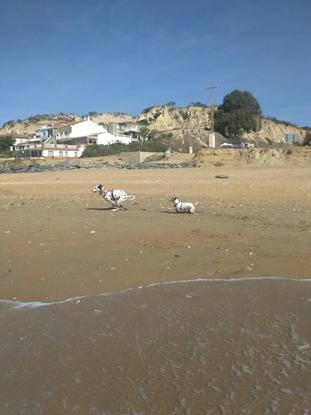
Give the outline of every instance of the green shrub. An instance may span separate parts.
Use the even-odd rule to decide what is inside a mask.
[[[208,105],[201,102],[192,102],[188,105],[188,109],[190,107],[195,107],[208,108]]]
[[[0,153],[10,153],[10,147],[13,146],[14,142],[14,139],[10,136],[4,136],[0,138]]]
[[[4,167],[13,168],[20,167],[25,165],[24,161],[19,159],[14,159],[16,160],[6,160],[1,162],[1,166]]]
[[[305,137],[303,141],[303,145],[305,146],[307,145],[311,145],[311,132],[308,132]]]
[[[127,145],[120,143],[116,143],[109,145],[88,145],[83,153],[82,158],[91,157],[97,157],[113,155],[117,155],[123,152],[134,152],[138,151],[155,152],[163,152],[168,148],[165,144],[158,141],[159,140],[153,140],[151,139],[145,142],[133,142]]]
[[[144,126],[148,126],[149,124],[148,120],[146,119],[141,119],[143,120],[139,120],[138,123],[140,125]]]

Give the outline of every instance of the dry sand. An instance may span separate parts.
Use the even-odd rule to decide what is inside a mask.
[[[0,241],[1,245],[0,288],[2,299],[36,300],[49,301],[90,294],[115,291],[161,281],[202,278],[224,278],[268,276],[303,278],[311,276],[311,167],[239,168],[220,167],[205,169],[138,170],[79,170],[26,174],[0,175]],[[136,201],[127,203],[128,210],[113,212],[105,209],[109,206],[90,190],[95,183],[102,183],[107,187],[121,188],[136,196]],[[176,195],[185,201],[199,201],[198,212],[194,215],[177,215],[167,199]],[[229,179],[216,179],[215,174],[227,174]]]
[[[1,240],[0,284],[0,414],[52,415],[189,414],[196,415],[267,414],[310,414],[310,384],[311,340],[310,333],[311,279],[311,168],[286,167],[278,168],[221,168],[200,169],[144,170],[81,170],[0,176]],[[128,204],[128,211],[110,212],[104,200],[91,192],[92,186],[98,182],[136,194],[136,201]],[[183,200],[199,202],[198,214],[175,214],[167,199],[176,194]],[[160,282],[201,278],[213,280],[164,284]],[[44,303],[21,303],[12,299],[33,301],[38,299]],[[215,179],[216,174],[228,174],[228,179]],[[263,276],[289,279],[251,279]],[[81,296],[67,301],[54,301]]]

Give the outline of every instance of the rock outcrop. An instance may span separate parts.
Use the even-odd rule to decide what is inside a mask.
[[[279,122],[274,121],[268,118],[263,118],[261,122],[261,129],[257,132],[247,133],[243,136],[247,141],[254,142],[259,142],[269,144],[281,141],[285,134],[293,134],[299,136],[302,140],[306,134],[306,130],[299,128],[287,123]]]
[[[142,112],[136,119],[140,122],[145,122],[151,130],[155,131],[159,136],[168,134],[171,138],[172,147],[176,150],[186,150],[191,145],[194,149],[207,145],[209,133],[211,129],[212,113],[211,108],[201,107],[174,108],[166,106],[156,106]],[[285,134],[294,134],[303,139],[306,134],[306,130],[299,128],[287,123],[275,121],[268,118],[262,118],[261,123],[261,128],[258,132],[245,133],[242,137],[245,141],[259,145],[264,145],[276,143],[281,141]],[[223,137],[218,135],[218,142],[227,140]]]
[[[6,133],[11,134],[11,133],[28,136],[34,136],[35,132],[40,126],[48,124],[52,122],[58,122],[62,121],[67,122],[78,122],[82,119],[80,116],[73,114],[58,114],[54,115],[40,115],[32,116],[28,118],[23,120],[11,121],[5,122],[0,130],[0,136]]]
[[[142,124],[144,121],[153,132],[160,137],[165,136],[170,138],[170,145],[175,150],[188,150],[189,146],[191,146],[195,149],[198,147],[206,146],[208,142],[208,133],[211,128],[211,109],[204,107],[195,107],[177,108],[166,106],[156,106],[144,111],[137,117],[137,121]]]

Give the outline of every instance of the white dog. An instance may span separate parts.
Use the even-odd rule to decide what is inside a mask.
[[[194,204],[190,202],[182,202],[176,197],[173,198],[169,200],[173,203],[177,213],[195,213],[195,208],[197,204],[197,203]]]
[[[95,186],[92,190],[93,192],[98,193],[107,201],[112,204],[112,210],[115,211],[119,210],[119,208],[123,208],[123,203],[124,203],[128,200],[133,200],[135,199],[135,195],[128,195],[125,191],[117,189],[110,190],[106,189],[100,184]]]

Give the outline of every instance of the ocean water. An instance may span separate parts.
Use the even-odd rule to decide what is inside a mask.
[[[0,302],[0,415],[46,415],[77,414],[81,415],[166,414],[204,415],[219,414],[277,414],[306,415],[311,413],[311,280],[263,279],[203,280],[158,284],[111,294],[81,297],[57,303],[22,303],[4,300]]]

